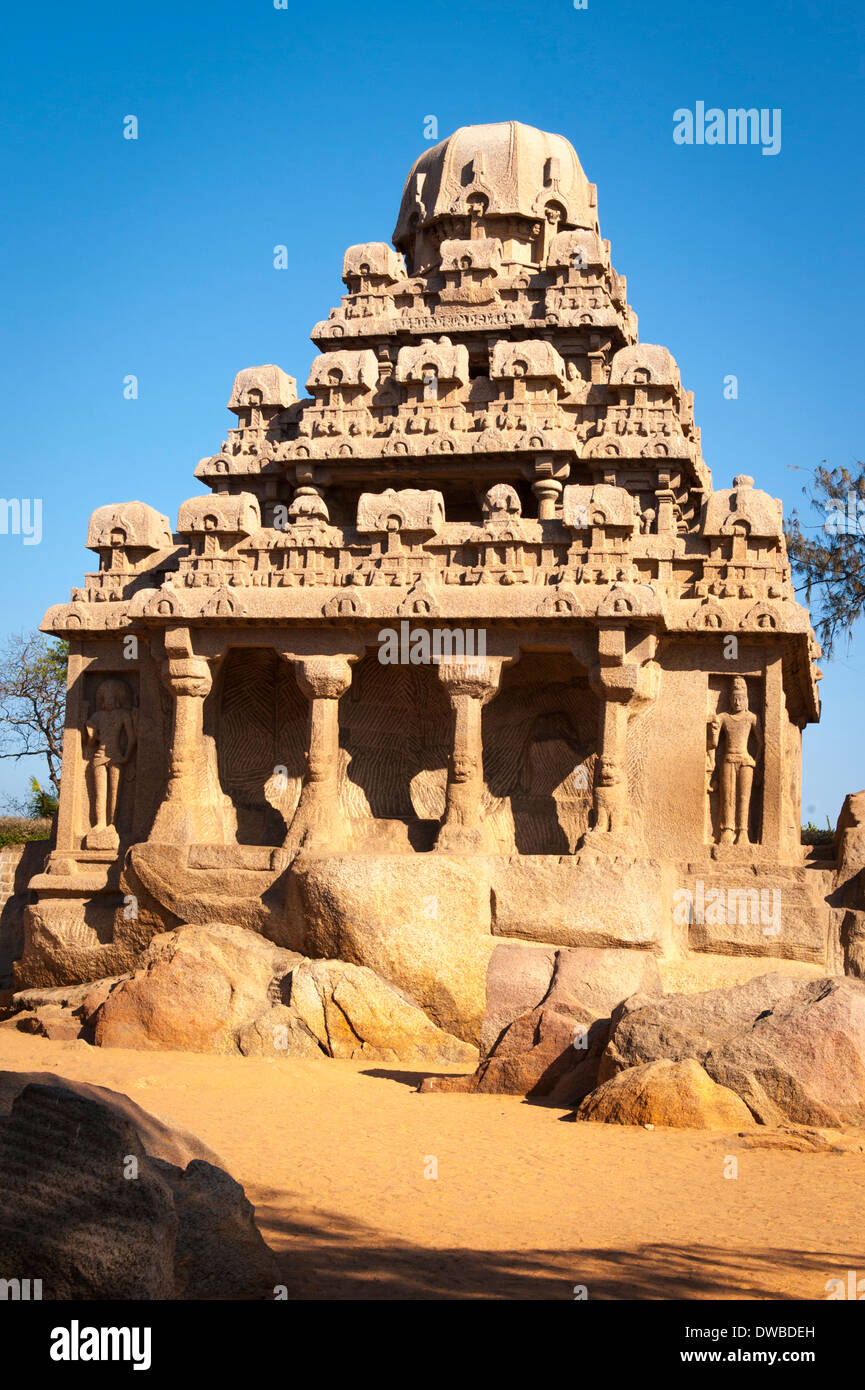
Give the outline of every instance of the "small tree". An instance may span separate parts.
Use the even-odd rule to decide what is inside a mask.
[[[21,634],[11,637],[0,655],[0,758],[17,760],[30,756],[43,756],[46,760],[55,796],[59,791],[65,707],[68,646],[65,642],[36,633],[28,636]]]
[[[844,468],[830,469],[824,464],[817,468],[802,491],[821,520],[812,527],[804,526],[794,510],[786,527],[787,543],[793,574],[810,605],[816,597],[815,630],[827,657],[839,637],[850,633],[865,608],[865,468],[860,461],[855,472]]]
[[[27,805],[28,815],[33,819],[51,819],[55,814],[58,808],[58,797],[55,792],[43,788],[36,777],[30,779],[31,795]]]

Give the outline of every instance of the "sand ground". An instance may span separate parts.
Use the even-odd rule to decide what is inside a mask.
[[[808,1153],[750,1148],[734,1134],[576,1124],[564,1110],[505,1097],[416,1094],[417,1073],[382,1066],[327,1060],[277,1060],[94,1048],[83,1042],[53,1042],[4,1029],[0,1031],[0,1069],[48,1070],[122,1091],[163,1120],[192,1131],[218,1152],[255,1204],[261,1231],[279,1255],[289,1297],[300,1299],[574,1299],[574,1285],[585,1285],[591,1299],[824,1299],[827,1279],[865,1272],[865,1153]],[[738,1157],[738,1178],[724,1178],[730,1156]]]

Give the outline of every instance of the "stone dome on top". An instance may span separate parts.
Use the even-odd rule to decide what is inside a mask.
[[[413,164],[405,186],[392,242],[412,260],[417,237],[439,222],[467,219],[469,225],[513,218],[551,222],[557,230],[583,228],[597,231],[596,188],[587,179],[573,146],[564,138],[515,121],[461,127],[443,141],[423,153]],[[448,236],[459,235],[460,227],[444,229]],[[487,234],[496,235],[494,224]]]

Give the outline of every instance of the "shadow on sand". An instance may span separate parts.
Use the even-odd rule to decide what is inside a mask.
[[[825,1282],[850,1266],[850,1253],[777,1249],[748,1250],[655,1243],[628,1250],[594,1249],[512,1251],[422,1248],[408,1243],[382,1245],[374,1228],[319,1208],[314,1220],[289,1217],[281,1201],[274,1205],[264,1201],[257,1209],[259,1225],[277,1255],[289,1300],[448,1300],[453,1299],[574,1300],[574,1285],[585,1285],[590,1300],[676,1300],[731,1299],[783,1301],[790,1299],[791,1270],[809,1285],[808,1298],[825,1298]],[[865,1265],[865,1252],[857,1267]]]

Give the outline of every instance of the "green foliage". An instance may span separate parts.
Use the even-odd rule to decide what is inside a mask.
[[[17,845],[35,841],[42,841],[48,839],[51,833],[51,820],[47,818],[32,819],[11,817],[2,817],[0,821],[0,849],[10,845]]]
[[[802,828],[801,841],[802,845],[827,845],[832,843],[834,839],[834,829],[830,826],[827,816],[827,828],[820,828],[810,821]]]
[[[43,789],[35,776],[31,780],[31,797],[27,808],[29,815],[35,819],[40,818],[46,818],[51,819],[57,811],[59,799],[55,792]]]
[[[813,605],[817,635],[828,657],[839,637],[850,634],[865,605],[865,468],[860,461],[853,472],[845,468],[830,469],[824,464],[817,468],[802,491],[809,501],[811,511],[820,518],[812,527],[804,524],[795,510],[786,526],[787,545],[793,574],[809,605]]]
[[[0,657],[0,758],[18,760],[23,757],[40,756],[46,759],[51,783],[55,794],[59,793],[65,708],[68,643],[36,633],[28,636],[19,634],[10,638]]]

